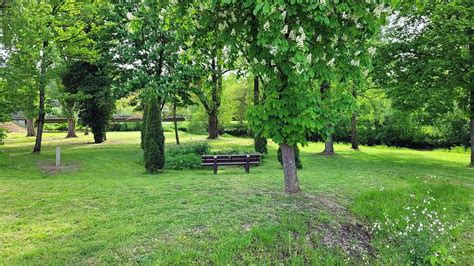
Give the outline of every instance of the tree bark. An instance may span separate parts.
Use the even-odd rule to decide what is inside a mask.
[[[74,117],[68,117],[67,120],[68,126],[67,130],[67,134],[66,138],[75,138],[77,137],[75,129],[75,121]]]
[[[89,135],[89,127],[87,126],[85,126],[84,133],[84,135]]]
[[[173,113],[174,127],[176,143],[178,145],[180,145],[180,143],[178,131],[177,118],[176,107],[176,103],[174,103],[173,106]]]
[[[295,151],[294,147],[286,144],[281,144],[282,160],[284,173],[285,185],[285,193],[292,194],[299,193],[300,191],[299,181],[298,181],[296,164],[295,159]]]
[[[471,146],[471,161],[470,166],[473,167],[474,167],[474,88],[471,87],[470,94],[470,107],[471,125],[471,138],[470,142]]]
[[[41,151],[42,139],[44,123],[45,115],[45,92],[47,80],[46,79],[47,60],[46,55],[49,43],[45,40],[43,43],[43,52],[41,60],[40,74],[39,89],[39,111],[38,118],[37,123],[38,121],[38,126],[34,149],[33,148],[33,153],[40,153]]]
[[[26,126],[27,132],[26,136],[28,137],[32,137],[36,136],[36,134],[34,126],[34,119],[28,118],[26,120]]]
[[[332,136],[329,136],[326,141],[325,144],[325,148],[323,152],[324,155],[334,155],[334,144]]]
[[[214,110],[210,110],[212,111],[208,113],[208,122],[209,130],[208,128],[209,134],[208,139],[217,139],[218,137],[218,121],[217,112]]]
[[[354,111],[352,114],[351,121],[351,143],[352,149],[357,150],[359,149],[358,135],[357,126],[357,115]]]

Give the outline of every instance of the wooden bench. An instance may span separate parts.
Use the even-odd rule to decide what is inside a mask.
[[[212,166],[215,174],[217,174],[217,170],[218,166],[245,165],[245,170],[248,174],[251,165],[259,165],[261,160],[261,154],[246,154],[244,155],[202,155],[202,166]]]

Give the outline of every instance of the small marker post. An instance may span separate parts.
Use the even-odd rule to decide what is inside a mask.
[[[60,156],[61,158],[60,154],[61,150],[60,152],[60,147],[56,147],[56,157],[55,166],[60,166],[60,160],[61,162]]]

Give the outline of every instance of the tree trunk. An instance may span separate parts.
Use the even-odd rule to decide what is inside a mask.
[[[176,103],[174,103],[173,106],[173,113],[174,127],[176,143],[178,145],[180,145],[178,130],[177,119],[176,107]]]
[[[218,137],[218,121],[217,112],[214,110],[212,110],[212,111],[208,113],[208,122],[209,130],[208,128],[209,134],[208,139],[217,139]]]
[[[34,119],[28,118],[26,120],[26,126],[27,132],[26,136],[28,137],[32,137],[36,136],[36,133],[34,127]]]
[[[470,96],[470,107],[471,125],[471,161],[470,166],[474,167],[474,88],[471,87]]]
[[[329,136],[326,141],[325,144],[325,148],[323,152],[324,155],[334,155],[334,145],[332,137],[333,136]]]
[[[68,125],[67,130],[67,134],[66,138],[75,138],[77,137],[75,129],[75,121],[74,117],[68,117],[67,120]]]
[[[358,137],[357,124],[357,115],[354,111],[352,114],[351,121],[351,139],[352,149],[357,150],[359,149]]]
[[[292,194],[299,193],[300,191],[299,181],[298,181],[296,164],[295,159],[295,151],[294,147],[286,144],[281,144],[282,160],[284,173],[285,185],[285,193]]]
[[[89,127],[87,126],[85,126],[84,135],[89,135]]]
[[[34,149],[33,148],[33,153],[41,153],[42,137],[45,117],[45,93],[47,82],[46,76],[47,64],[46,59],[47,61],[47,55],[46,55],[49,44],[49,41],[43,41],[43,51],[41,59],[40,73],[39,88],[39,108],[38,121],[37,119],[38,125],[37,132]]]

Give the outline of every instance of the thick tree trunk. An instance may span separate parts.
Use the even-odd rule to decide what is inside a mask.
[[[36,136],[36,134],[34,126],[34,119],[28,118],[26,120],[26,126],[27,132],[26,136],[28,137],[32,137]]]
[[[173,113],[174,127],[176,143],[178,145],[180,145],[180,143],[178,131],[177,118],[176,107],[176,103],[174,103],[173,106]]]
[[[471,125],[471,161],[470,166],[474,167],[474,88],[471,88],[470,95],[470,107]]]
[[[357,150],[359,149],[358,135],[357,126],[357,116],[355,112],[352,113],[351,122],[351,143],[352,149]]]
[[[67,134],[66,138],[75,138],[77,137],[75,129],[75,121],[74,117],[68,117],[67,120],[68,125],[67,130]]]
[[[209,130],[208,128],[209,134],[208,139],[217,139],[218,137],[218,119],[216,111],[212,111],[208,113],[208,124]]]
[[[324,155],[334,155],[334,144],[332,136],[329,136],[325,143],[325,148],[323,152]]]
[[[296,164],[295,159],[295,151],[294,147],[286,144],[281,144],[282,160],[284,173],[285,185],[285,193],[290,194],[299,193],[300,191],[299,181],[298,181]]]
[[[89,127],[87,126],[85,126],[84,135],[89,135]]]

